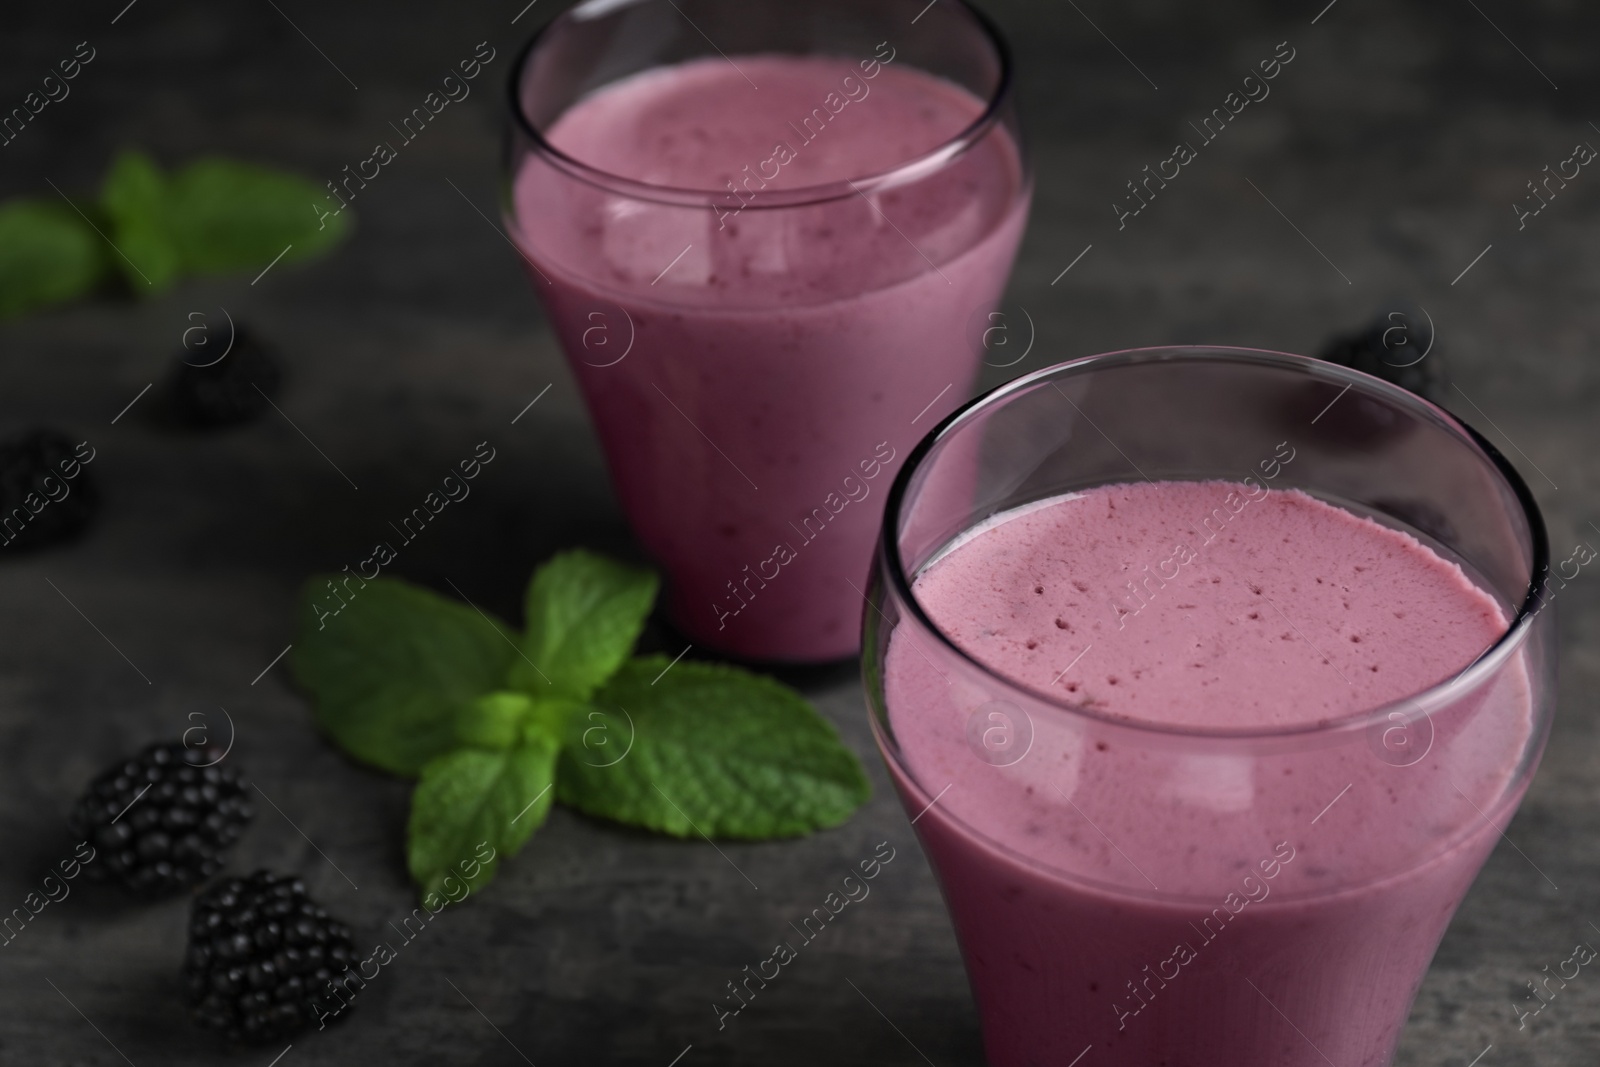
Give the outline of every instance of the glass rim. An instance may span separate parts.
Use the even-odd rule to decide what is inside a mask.
[[[909,617],[970,669],[1005,688],[1062,714],[1143,734],[1201,741],[1271,741],[1332,735],[1364,728],[1376,719],[1399,713],[1408,724],[1485,683],[1526,640],[1532,629],[1548,579],[1550,549],[1544,519],[1526,482],[1500,451],[1470,426],[1446,410],[1416,394],[1371,375],[1310,357],[1264,349],[1216,345],[1143,347],[1096,354],[1050,366],[1012,380],[966,402],[927,432],[912,450],[890,488],[876,557],[891,591]],[[1034,689],[991,668],[962,649],[927,614],[916,597],[900,554],[898,530],[910,482],[935,446],[976,415],[1041,382],[1108,366],[1177,361],[1230,362],[1298,369],[1335,384],[1362,388],[1401,405],[1454,433],[1496,472],[1520,505],[1532,546],[1527,592],[1505,630],[1466,667],[1424,689],[1324,721],[1271,727],[1212,727],[1160,723],[1104,713]]]
[[[999,121],[1003,110],[1013,93],[1015,68],[1011,48],[996,23],[968,0],[950,0],[950,5],[970,18],[992,49],[999,66],[997,81],[978,116],[954,135],[918,156],[866,175],[792,189],[763,192],[763,202],[743,205],[744,210],[763,210],[817,204],[904,184],[940,169],[981,141]],[[726,207],[727,191],[659,185],[627,178],[587,164],[555,148],[523,110],[521,89],[527,68],[553,28],[656,0],[582,0],[535,31],[513,62],[508,84],[509,105],[515,126],[529,140],[535,152],[572,177],[605,190],[652,202],[705,208]]]

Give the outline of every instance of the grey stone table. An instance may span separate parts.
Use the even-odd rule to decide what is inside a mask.
[[[507,243],[492,228],[502,82],[515,47],[558,0],[454,4],[90,0],[0,12],[0,108],[10,109],[82,40],[97,51],[71,91],[0,152],[0,195],[90,188],[117,147],[142,145],[170,163],[214,150],[334,177],[483,39],[499,51],[473,98],[443,114],[359,199],[355,239],[316,266],[188,285],[148,304],[101,301],[0,327],[0,430],[55,423],[93,442],[106,499],[101,521],[83,543],[0,565],[0,909],[18,905],[62,847],[64,814],[86,778],[105,761],[225,707],[237,726],[238,756],[270,798],[235,863],[302,871],[313,892],[370,938],[410,908],[401,847],[407,786],[351,766],[319,739],[281,664],[259,675],[291,639],[291,591],[307,572],[349,563],[481,439],[499,450],[473,494],[404,551],[397,571],[515,618],[520,585],[536,560],[573,543],[636,556],[570,376]],[[1224,342],[1305,352],[1393,295],[1418,300],[1434,318],[1456,408],[1516,460],[1545,508],[1560,555],[1599,523],[1600,175],[1587,169],[1520,231],[1512,204],[1579,140],[1600,144],[1600,9],[1568,0],[1381,3],[1351,0],[1004,3],[992,9],[1015,43],[1038,183],[1033,218],[1008,297],[1038,331],[1030,356],[987,382],[1093,351],[1170,342]],[[876,798],[846,827],[799,842],[711,847],[638,835],[559,811],[493,886],[406,946],[343,1027],[295,1040],[285,1067],[336,1063],[649,1064],[765,1063],[977,1064],[981,1058],[976,1018],[938,893],[872,751],[855,669],[789,672],[872,768]],[[1560,596],[1564,685],[1551,748],[1520,814],[1458,915],[1418,996],[1400,1064],[1592,1066],[1600,1055],[1600,978],[1585,971],[1522,1033],[1509,1007],[1534,975],[1600,933],[1600,776],[1597,772],[1600,600],[1589,572]],[[0,1064],[205,1064],[229,1058],[186,1021],[178,1000],[185,904],[133,905],[82,885],[0,951]],[[164,371],[192,310],[248,319],[288,355],[279,414],[225,435],[165,431],[129,402]],[[842,869],[887,839],[899,855],[853,909],[721,1032],[709,1007],[728,981],[826,893]],[[1117,222],[1117,198],[1284,40],[1296,55],[1271,88],[1138,216]],[[674,636],[655,623],[645,642],[672,651]],[[231,1057],[266,1067],[276,1048]]]

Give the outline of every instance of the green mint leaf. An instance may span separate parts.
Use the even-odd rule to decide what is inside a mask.
[[[461,708],[456,717],[456,738],[459,745],[487,749],[508,749],[522,742],[543,738],[558,742],[565,736],[570,720],[588,710],[587,705],[567,700],[535,700],[523,692],[500,690],[477,698]]]
[[[110,223],[110,239],[119,254],[112,256],[136,293],[150,296],[165,290],[183,273],[199,274],[262,269],[275,261],[288,262],[314,257],[328,251],[348,233],[348,218],[326,212],[330,203],[322,190],[307,179],[291,173],[220,158],[203,158],[167,175],[145,154],[131,151],[121,154],[114,162],[102,187],[101,208]]]
[[[108,238],[113,247],[109,260],[123,273],[132,291],[143,296],[152,296],[169,289],[181,271],[181,252],[170,232],[167,221],[168,203],[166,179],[154,162],[143,153],[130,151],[118,155],[104,181],[99,203],[109,225]]]
[[[456,738],[460,745],[483,749],[502,750],[514,747],[522,738],[524,725],[533,709],[533,700],[524,693],[500,690],[477,698],[463,707],[456,715]]]
[[[563,698],[533,700],[529,713],[522,723],[522,737],[525,742],[538,738],[549,739],[559,744],[568,734],[572,723],[591,709],[587,703]]]
[[[203,158],[173,173],[168,183],[165,221],[186,270],[195,273],[222,273],[241,270],[260,271],[283,252],[281,264],[318,256],[333,248],[347,233],[349,218],[342,214],[318,214],[336,206],[319,186],[295,174],[221,158]]]
[[[545,820],[552,802],[552,782],[559,746],[553,739],[541,737],[504,751],[463,748],[427,762],[414,791],[408,830],[407,858],[409,870],[421,893],[451,893],[450,878],[476,889],[492,877],[501,858],[515,854],[537,826]]]
[[[85,221],[66,204],[14,199],[0,206],[0,318],[10,317],[31,309],[63,302],[85,295],[95,286],[105,266],[101,239]]]
[[[312,695],[316,719],[322,730],[355,759],[394,773],[413,776],[431,759],[457,748],[457,718],[462,707],[500,687],[516,655],[514,631],[467,606],[398,579],[362,580],[345,576],[316,576],[302,590],[299,633],[289,659],[296,678]]]
[[[665,656],[649,656],[627,663],[594,698],[595,711],[570,723],[558,776],[557,799],[587,813],[672,834],[761,839],[797,835],[842,823],[869,795],[869,784],[855,756],[840,741],[834,729],[797,693],[773,680],[727,666],[686,661],[670,666]]]
[[[557,555],[537,569],[526,592],[524,654],[513,665],[510,684],[537,697],[563,697],[584,701],[617,670],[630,654],[653,603],[659,584],[655,574],[582,550],[574,550]]]

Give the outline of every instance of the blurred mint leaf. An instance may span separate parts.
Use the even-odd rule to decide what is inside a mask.
[[[170,231],[167,220],[168,202],[166,179],[154,162],[144,153],[129,151],[118,156],[104,180],[99,205],[109,224],[108,238],[113,247],[109,259],[124,274],[133,292],[145,296],[156,295],[171,287],[181,271],[181,252]]]
[[[652,606],[659,585],[656,575],[581,549],[558,554],[537,569],[525,594],[525,633],[522,648],[525,657],[514,662],[510,684],[537,697],[553,696],[585,700],[617,670],[630,654]]]
[[[323,191],[306,178],[284,171],[216,157],[199,159],[167,175],[146,154],[131,150],[118,156],[106,177],[100,205],[110,224],[110,239],[120,254],[115,257],[135,292],[148,296],[166,290],[181,275],[263,270],[282,254],[281,263],[312,258],[329,250],[347,235],[350,221],[343,215],[323,214],[330,205]]]
[[[501,750],[513,747],[521,738],[524,726],[533,708],[533,700],[524,693],[500,690],[483,695],[465,705],[456,715],[455,737],[460,745],[484,749]]]
[[[260,271],[283,252],[282,264],[317,257],[334,247],[347,234],[349,219],[343,214],[318,216],[331,205],[325,192],[311,181],[292,173],[221,158],[202,158],[173,173],[167,185],[166,226],[179,251],[182,268],[191,273],[222,273],[239,270]]]
[[[463,748],[427,762],[413,793],[407,844],[408,868],[421,893],[447,893],[450,877],[476,889],[493,877],[501,857],[513,855],[548,815],[559,744],[551,737],[536,737],[505,751]]]
[[[711,837],[766,838],[793,836],[840,824],[869,797],[869,784],[855,756],[841,743],[835,730],[797,693],[773,680],[729,666],[683,661],[671,666],[665,656],[650,656],[627,663],[593,698],[601,721],[577,718],[569,727],[557,779],[557,799],[587,813],[680,836],[702,832]],[[592,730],[602,729],[618,750],[595,753]]]
[[[29,200],[13,200],[0,205],[0,318],[10,317],[34,308],[64,302],[84,295],[94,287],[106,266],[102,253],[103,241],[69,205]]]
[[[565,699],[535,700],[523,692],[500,690],[483,695],[468,703],[457,712],[455,733],[458,743],[464,746],[488,749],[508,749],[525,740],[541,737],[559,741],[566,733],[569,722],[590,709],[582,703]]]
[[[359,586],[343,576],[316,576],[309,581],[301,594],[299,634],[289,660],[297,680],[311,693],[317,722],[324,732],[355,759],[394,773],[413,776],[430,760],[458,747],[458,716],[463,707],[502,687],[511,663],[517,656],[514,631],[467,606],[398,579],[376,579]],[[347,602],[334,595],[329,582],[342,591]]]

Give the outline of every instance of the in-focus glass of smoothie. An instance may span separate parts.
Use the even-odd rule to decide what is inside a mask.
[[[514,158],[508,204],[514,236],[587,400],[619,499],[641,543],[666,570],[670,616],[698,644],[752,659],[821,661],[858,650],[862,595],[886,490],[908,445],[968,396],[982,355],[966,340],[968,320],[997,304],[1024,226],[1029,186],[1013,127],[997,116],[997,101],[917,65],[916,42],[957,28],[909,24],[916,10],[858,53],[732,50],[645,68],[570,94]],[[544,93],[537,40],[521,74],[522,108]],[[850,18],[894,11],[898,4],[868,4]],[[693,29],[667,8],[668,28],[693,36]],[[1000,64],[995,94],[1008,79]]]
[[[1312,427],[1287,429],[1272,399],[1302,395],[1298,357],[1156,350],[1113,355],[1098,375],[1057,368],[1015,383],[1011,397],[981,401],[919,450],[893,494],[873,594],[884,615],[867,626],[867,677],[880,747],[945,897],[979,1009],[990,1066],[1385,1067],[1443,931],[1522,797],[1547,729],[1549,673],[1515,572],[1539,559],[1537,518],[1502,569],[1461,516],[1483,524],[1515,497],[1479,454],[1443,461],[1447,449],[1477,447],[1438,411],[1372,387],[1374,399],[1417,421],[1395,439],[1392,469],[1352,467],[1347,448]],[[1442,484],[1418,488],[1461,509],[1430,514],[1437,539],[1368,507],[1344,507],[1303,487],[1358,487],[1389,499],[1414,462]],[[1496,576],[1496,584],[1465,568],[1448,544],[1452,535]],[[1230,468],[1251,478],[1161,477],[1165,469]],[[1254,404],[1258,426],[1206,408]],[[1101,471],[1112,465],[1144,470],[1146,480],[1107,480]],[[1092,468],[1092,485],[1047,492]],[[1219,425],[1213,445],[1195,433],[1209,418]],[[1170,431],[1153,414],[1173,404]]]

